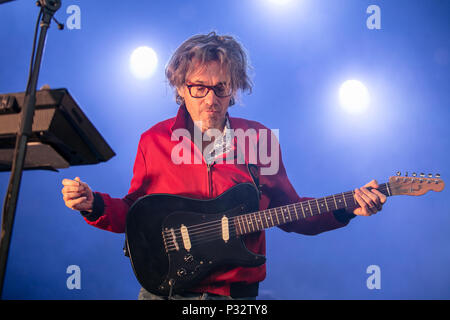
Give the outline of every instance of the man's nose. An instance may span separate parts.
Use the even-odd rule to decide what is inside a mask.
[[[217,95],[216,97],[214,90],[209,90],[208,94],[204,97],[206,104],[211,106],[214,105],[217,99]]]

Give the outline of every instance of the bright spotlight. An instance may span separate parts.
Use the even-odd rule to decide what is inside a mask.
[[[156,68],[158,60],[155,51],[151,48],[145,46],[141,46],[134,50],[130,58],[130,67],[133,74],[135,76],[138,78],[143,79],[150,77],[152,75]]]
[[[369,93],[366,87],[360,81],[354,80],[348,80],[341,85],[339,92],[339,96],[340,102],[342,107],[350,113],[354,114],[363,112],[368,106],[369,102]]]

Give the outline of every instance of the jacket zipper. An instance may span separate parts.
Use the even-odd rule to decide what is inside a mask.
[[[211,169],[214,164],[214,162],[210,163],[212,164],[207,164],[207,172],[208,178],[207,176],[208,181],[209,197],[210,198],[211,198],[213,194],[212,179],[212,174]]]

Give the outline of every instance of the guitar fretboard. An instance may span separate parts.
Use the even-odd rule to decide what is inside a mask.
[[[237,216],[233,217],[236,235],[241,235],[255,232],[287,223],[296,221],[324,213],[341,209],[350,208],[355,208],[359,206],[354,197],[354,190],[330,196],[303,201],[296,203]],[[389,187],[389,183],[379,184],[378,191],[387,196],[392,196]]]

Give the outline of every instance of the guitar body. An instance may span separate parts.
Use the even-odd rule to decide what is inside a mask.
[[[245,183],[235,186],[216,198],[209,200],[200,200],[168,194],[157,194],[144,196],[134,203],[127,214],[126,232],[127,246],[135,275],[142,286],[148,291],[158,295],[166,295],[182,292],[196,285],[216,268],[226,266],[237,266],[254,267],[265,263],[265,257],[251,252],[245,247],[241,236],[236,235],[233,217],[258,210],[259,202],[257,191],[253,184]],[[229,237],[222,230],[224,225],[229,225]]]

